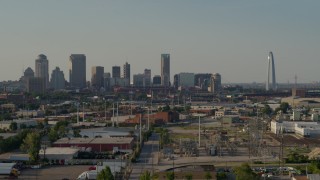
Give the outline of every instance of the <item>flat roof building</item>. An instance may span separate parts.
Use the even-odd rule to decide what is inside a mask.
[[[76,88],[85,88],[86,86],[86,56],[83,54],[71,54],[69,58],[69,78],[70,86]]]

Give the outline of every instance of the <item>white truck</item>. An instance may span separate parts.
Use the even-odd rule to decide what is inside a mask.
[[[92,170],[90,171],[86,171],[79,175],[77,179],[78,180],[96,180],[98,172],[96,170]]]
[[[18,177],[20,175],[20,171],[13,167],[17,164],[15,163],[0,163],[0,174],[3,175],[8,175]]]

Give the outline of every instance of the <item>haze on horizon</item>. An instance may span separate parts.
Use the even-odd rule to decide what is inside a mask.
[[[55,1],[30,0],[25,1],[14,1],[8,0],[0,2],[0,50],[0,81],[7,80],[18,80],[27,67],[34,69],[36,57],[40,54],[45,54],[49,61],[49,75],[57,65],[64,71],[65,79],[69,80],[68,67],[69,54],[82,53],[87,56],[87,80],[90,80],[91,66],[104,66],[106,72],[111,72],[111,67],[115,65],[122,66],[127,60],[131,65],[131,75],[141,73],[147,68],[152,70],[152,76],[160,73],[160,53],[171,53],[171,82],[174,74],[182,72],[207,73],[220,73],[222,77],[222,83],[247,82],[265,82],[267,75],[267,58],[269,51],[273,52],[275,58],[276,78],[279,83],[294,82],[294,76],[298,75],[298,83],[319,82],[320,32],[319,18],[320,14],[320,1],[312,0],[307,1],[291,0],[272,0],[266,1],[244,0],[217,1],[213,0],[177,0],[173,1],[167,0],[156,1],[144,0],[129,1],[81,0]]]

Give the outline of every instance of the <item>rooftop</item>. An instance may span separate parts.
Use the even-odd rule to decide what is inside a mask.
[[[101,138],[63,138],[58,140],[53,144],[128,144],[132,142],[133,140],[133,138],[131,137],[103,137]]]
[[[75,154],[80,150],[77,148],[61,147],[48,147],[47,149],[46,147],[45,154],[48,155],[59,155],[63,154],[64,155],[68,154],[71,155]],[[39,154],[44,154],[44,150],[42,149],[40,149]]]

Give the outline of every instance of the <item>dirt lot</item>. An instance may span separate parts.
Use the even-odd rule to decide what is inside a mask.
[[[67,179],[74,180],[83,172],[87,170],[91,166],[89,165],[75,165],[73,166],[57,166],[47,167],[39,169],[27,169],[22,171],[21,174],[18,179],[31,180],[61,180],[65,178]]]
[[[295,146],[318,146],[320,143],[320,138],[318,137],[302,137],[292,134],[287,134],[283,136],[283,141],[286,146],[290,145]],[[267,134],[274,139],[280,144],[281,138],[274,134],[269,133],[271,134]]]

